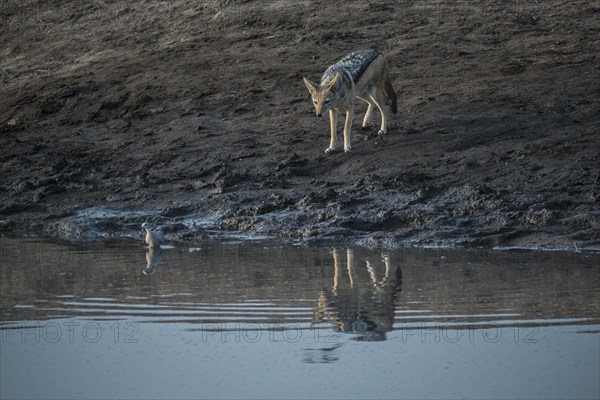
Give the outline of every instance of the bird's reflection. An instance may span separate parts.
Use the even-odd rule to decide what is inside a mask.
[[[316,329],[320,323],[329,323],[336,332],[356,335],[352,339],[362,341],[381,341],[386,340],[386,333],[392,330],[394,320],[396,299],[402,284],[402,272],[400,267],[392,265],[390,255],[384,252],[380,253],[380,257],[367,257],[363,260],[356,262],[353,249],[346,249],[346,259],[345,272],[342,264],[339,250],[335,249],[331,251],[333,262],[334,274],[331,288],[324,288],[319,294],[313,312],[313,318],[311,328]]]
[[[154,273],[158,265],[164,261],[164,251],[159,247],[157,248],[153,247],[149,247],[147,251],[146,256],[147,265],[143,272],[144,275],[150,275]]]

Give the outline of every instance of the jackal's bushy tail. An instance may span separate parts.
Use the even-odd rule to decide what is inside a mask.
[[[387,76],[385,80],[384,93],[385,97],[390,107],[393,114],[397,114],[397,97],[392,85],[391,82]]]

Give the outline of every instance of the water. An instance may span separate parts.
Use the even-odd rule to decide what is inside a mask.
[[[466,398],[600,398],[600,254],[430,250],[374,251],[358,248],[297,247],[255,242],[241,243],[208,242],[150,252],[136,242],[99,242],[76,245],[36,240],[0,238],[0,319],[0,398]]]

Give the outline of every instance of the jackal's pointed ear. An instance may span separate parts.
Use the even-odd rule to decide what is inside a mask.
[[[326,91],[330,91],[333,88],[337,81],[339,77],[339,73],[335,73],[337,74],[331,79],[326,88]]]
[[[305,77],[303,77],[303,80],[306,86],[311,93],[311,94],[318,91],[318,89],[319,85],[311,81]]]

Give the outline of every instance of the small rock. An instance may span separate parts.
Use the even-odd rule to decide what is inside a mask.
[[[178,182],[174,184],[173,185],[173,186],[175,189],[182,190],[190,191],[194,189],[194,188],[190,183],[186,183]]]
[[[327,188],[321,195],[324,200],[331,200],[336,198],[337,196],[337,192],[332,188]]]

